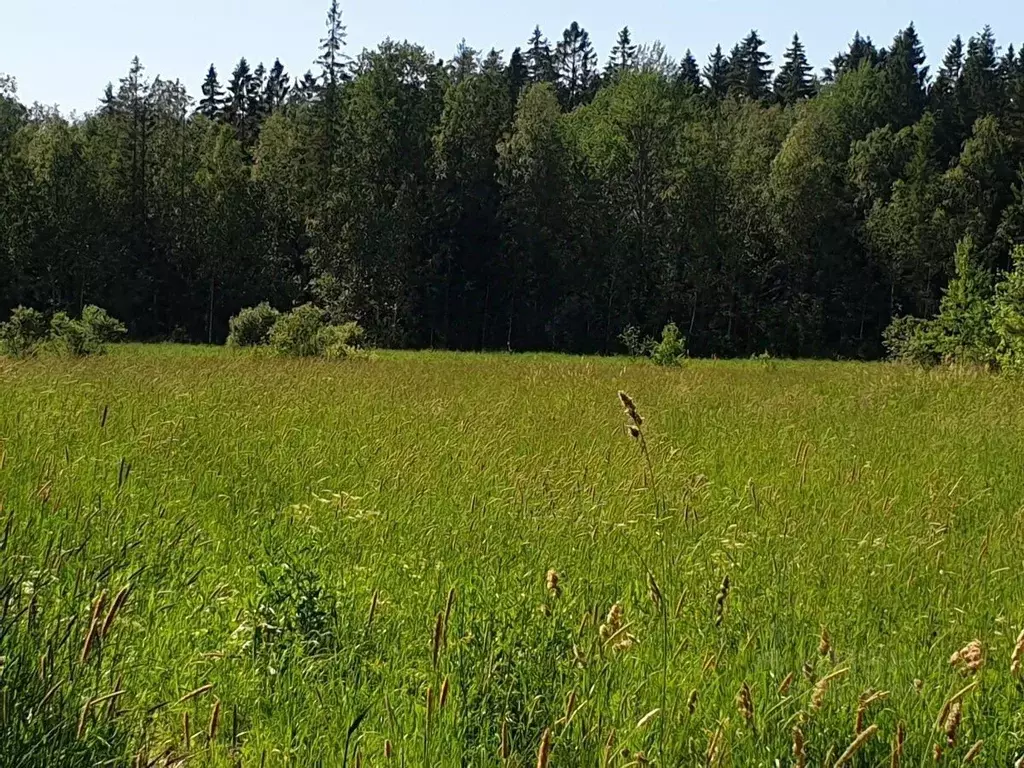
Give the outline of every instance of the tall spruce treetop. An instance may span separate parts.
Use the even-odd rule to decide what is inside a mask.
[[[549,41],[543,35],[539,26],[537,26],[531,36],[529,42],[529,47],[525,56],[529,79],[531,83],[544,82],[556,83],[557,76],[554,63],[554,56]]]
[[[928,105],[936,120],[936,132],[941,149],[947,159],[959,153],[960,145],[965,137],[959,109],[959,82],[962,74],[964,59],[964,48],[962,39],[958,34],[948,48],[935,80],[929,91]]]
[[[202,86],[203,98],[201,98],[197,112],[212,120],[216,119],[222,115],[224,92],[220,84],[215,66],[211,64]]]
[[[456,85],[465,79],[479,71],[480,67],[479,51],[468,45],[464,37],[457,46],[455,55],[449,63],[448,68],[452,83]]]
[[[252,74],[247,60],[243,56],[236,66],[228,83],[228,93],[225,110],[229,121],[237,127],[247,113],[248,102],[247,97],[251,87]]]
[[[730,66],[728,58],[724,55],[720,43],[709,57],[709,60],[702,73],[710,91],[716,98],[722,98],[727,95],[729,82],[728,78]]]
[[[961,88],[964,126],[969,130],[976,120],[984,115],[996,113],[1000,104],[1001,90],[999,82],[995,38],[990,27],[986,25],[981,33],[969,39],[966,58],[961,78]]]
[[[269,73],[263,95],[264,111],[269,114],[281,108],[286,102],[290,89],[290,79],[279,59],[276,59]]]
[[[349,80],[350,76],[347,67],[348,60],[344,53],[347,37],[346,27],[342,23],[342,12],[338,4],[338,0],[331,0],[326,22],[327,32],[324,38],[320,42],[320,55],[316,62],[321,68],[321,80],[326,90],[332,89]]]
[[[856,31],[847,51],[837,54],[831,61],[832,66],[824,69],[825,80],[829,82],[836,80],[843,74],[857,70],[865,61],[873,66],[879,63],[884,54],[877,49],[870,37],[862,37],[860,33]]]
[[[612,49],[605,70],[607,77],[612,78],[632,68],[636,57],[637,46],[632,43],[630,32],[628,26],[620,31],[615,45]]]
[[[805,49],[797,34],[795,33],[790,47],[786,51],[783,64],[776,78],[774,88],[776,97],[782,104],[793,104],[813,96],[814,88],[811,77],[812,69],[807,59]]]
[[[266,69],[261,61],[255,69],[246,94],[247,105],[246,109],[247,115],[256,120],[261,120],[265,116],[264,95],[266,80]]]
[[[890,108],[890,121],[895,127],[900,128],[911,124],[920,118],[925,106],[928,67],[924,66],[925,58],[924,51],[912,22],[896,36],[884,62],[884,79],[886,94]]]
[[[699,64],[698,64],[690,49],[687,49],[679,63],[679,67],[676,79],[677,83],[688,87],[695,91],[701,90],[702,86]]]
[[[559,90],[564,106],[570,110],[585,102],[592,96],[597,84],[597,58],[587,31],[574,21],[563,33],[563,39],[558,45],[556,51]]]
[[[772,72],[770,56],[763,50],[765,43],[759,36],[756,30],[752,30],[744,40],[734,48],[730,58],[728,73],[729,92],[753,100],[762,100],[769,96]]]
[[[507,78],[509,86],[510,98],[511,104],[515,105],[518,100],[519,96],[529,79],[528,68],[520,48],[516,47],[513,51],[510,57],[507,69]]]

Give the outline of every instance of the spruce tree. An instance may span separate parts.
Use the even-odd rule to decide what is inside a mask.
[[[615,45],[612,49],[605,70],[606,77],[612,79],[633,67],[638,47],[632,43],[628,25],[620,31]]]
[[[559,91],[566,109],[571,110],[588,100],[592,96],[597,84],[597,75],[596,70],[597,58],[588,34],[577,22],[573,21],[563,34],[563,39],[558,45],[556,51]]]
[[[751,30],[747,37],[741,43],[740,93],[751,100],[762,100],[767,98],[770,92],[772,73],[770,56],[763,50],[765,43],[759,36],[756,30]]]
[[[342,12],[339,7],[338,0],[331,0],[326,21],[327,31],[325,37],[320,42],[320,55],[316,62],[321,67],[321,80],[326,93],[330,93],[343,83],[349,81],[350,77],[347,67],[348,60],[344,53],[347,37],[346,27],[342,23]]]
[[[985,115],[998,113],[1001,101],[1001,85],[999,81],[995,39],[990,27],[986,25],[978,35],[970,37],[967,47],[967,53],[960,82],[962,118],[965,129],[969,132],[976,120]]]
[[[477,72],[480,67],[479,52],[467,44],[464,37],[456,48],[456,53],[447,66],[452,85],[456,85]]]
[[[812,69],[807,60],[805,48],[795,32],[791,45],[786,51],[783,65],[780,69],[774,84],[775,95],[779,102],[785,104],[793,104],[811,97],[814,92],[811,76]]]
[[[228,90],[225,108],[225,114],[227,121],[237,129],[241,135],[247,115],[248,97],[251,88],[252,74],[246,59],[242,57],[233,71],[228,86]]]
[[[720,43],[709,57],[709,60],[703,71],[703,76],[712,95],[718,98],[724,98],[728,93],[730,61],[724,56]]]
[[[959,82],[962,74],[964,59],[964,48],[962,39],[958,34],[948,48],[936,78],[929,92],[928,107],[935,117],[937,138],[941,153],[946,161],[959,154],[961,144],[966,137],[964,127],[961,122],[959,102]]]
[[[261,61],[256,68],[248,85],[246,96],[246,109],[247,117],[257,125],[266,115],[264,95],[266,84],[266,71],[265,67]]]
[[[317,100],[321,91],[320,85],[317,79],[308,69],[301,79],[297,81],[291,92],[291,100],[296,103],[311,103]]]
[[[846,52],[839,53],[832,59],[831,66],[824,69],[825,81],[832,82],[836,80],[843,74],[856,70],[865,62],[872,66],[877,65],[884,54],[878,50],[869,37],[863,37],[857,30]]]
[[[507,78],[509,89],[511,105],[515,106],[523,89],[529,81],[528,67],[520,48],[516,47],[513,51],[510,57],[507,69]]]
[[[883,80],[889,115],[889,121],[895,128],[901,128],[917,121],[923,112],[925,105],[928,67],[924,66],[925,55],[914,25],[911,23],[895,37],[893,44],[886,57],[883,67]]]
[[[683,57],[679,63],[679,67],[676,79],[677,84],[687,87],[694,91],[700,91],[702,87],[700,69],[698,64],[690,49],[687,49]]]
[[[198,112],[211,120],[219,118],[222,114],[224,104],[223,102],[224,92],[220,85],[215,65],[211,64],[202,86],[203,97],[199,104]]]
[[[263,95],[263,108],[266,114],[270,114],[283,106],[286,102],[290,89],[290,79],[279,59],[276,59],[269,73]]]
[[[529,79],[531,83],[546,82],[555,83],[557,79],[554,63],[554,56],[549,42],[543,35],[538,25],[531,36],[528,49],[525,57]]]

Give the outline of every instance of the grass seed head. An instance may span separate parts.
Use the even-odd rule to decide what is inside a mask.
[[[805,768],[807,760],[805,738],[802,730],[799,726],[795,726],[792,730],[792,750],[795,768]]]
[[[648,574],[648,583],[649,595],[656,608],[660,609],[662,602],[662,594],[653,574]]]
[[[1015,645],[1011,654],[1010,671],[1012,676],[1016,677],[1020,675],[1021,669],[1024,662],[1024,630],[1021,631],[1017,638]]]
[[[850,761],[853,757],[863,746],[878,730],[877,724],[872,724],[859,734],[835,763],[836,768],[845,764]]]
[[[551,728],[546,728],[543,733],[538,751],[537,762],[537,768],[547,768],[550,759],[551,749]]]
[[[385,740],[384,747],[384,753],[385,759],[390,760],[393,755],[393,746],[391,740]]]
[[[510,753],[510,744],[508,730],[508,721],[503,719],[501,727],[499,750],[499,756],[503,761],[508,760]]]
[[[828,656],[832,650],[831,639],[828,629],[823,625],[821,629],[819,637],[818,652],[820,656]]]
[[[890,764],[890,768],[900,768],[904,747],[906,732],[905,726],[903,722],[898,722],[894,736]]]
[[[438,710],[443,709],[447,703],[450,689],[449,678],[445,677],[442,683],[438,699]]]
[[[964,764],[973,763],[981,752],[984,744],[983,740],[978,740],[972,746],[965,755],[964,760]]]
[[[554,597],[560,597],[562,591],[560,585],[560,578],[558,572],[554,569],[550,569],[546,572],[545,579],[545,583],[547,591]]]
[[[777,691],[780,696],[786,696],[792,684],[794,678],[794,674],[792,671],[787,674],[778,687]]]
[[[736,695],[735,700],[737,709],[740,714],[748,724],[752,725],[754,720],[754,708],[751,690],[747,682],[744,682]]]
[[[952,704],[945,720],[944,729],[947,745],[951,748],[956,746],[957,733],[962,719],[962,704],[958,701]]]
[[[950,656],[949,664],[965,674],[974,673],[978,671],[984,664],[984,650],[980,640],[975,639],[962,648]]]

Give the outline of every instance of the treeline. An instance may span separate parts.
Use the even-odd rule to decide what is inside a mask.
[[[212,65],[197,101],[177,82],[148,77],[137,58],[119,84],[108,86],[95,113],[73,122],[46,108],[20,104],[11,78],[0,83],[0,314],[17,305],[74,312],[95,303],[125,321],[133,338],[221,341],[238,309],[267,300],[282,310],[312,300],[328,309],[334,321],[358,320],[372,343],[392,346],[613,351],[627,326],[652,335],[673,320],[694,354],[878,357],[884,330],[896,315],[934,315],[953,270],[955,244],[968,234],[986,271],[1006,269],[1013,244],[1024,242],[1024,51],[1000,50],[990,29],[953,42],[933,73],[912,24],[883,47],[859,35],[816,77],[797,35],[776,64],[754,31],[727,53],[719,46],[702,67],[689,51],[674,59],[661,44],[635,46],[626,29],[602,66],[584,28],[573,22],[554,43],[539,30],[507,57],[461,45],[452,61],[439,61],[418,45],[389,41],[349,59],[340,9],[333,3],[315,70],[293,80],[278,61],[268,68],[241,60],[224,83]]]

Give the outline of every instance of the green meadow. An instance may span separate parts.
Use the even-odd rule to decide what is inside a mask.
[[[217,348],[124,345],[93,359],[0,361],[0,766],[820,766],[1012,765],[1024,752],[1024,685],[1010,664],[1024,621],[1024,401],[1020,381],[970,372],[926,371],[886,364],[769,361],[692,361],[672,370],[621,358],[392,352],[336,362],[282,359]],[[643,423],[631,437],[618,391],[628,392]]]

